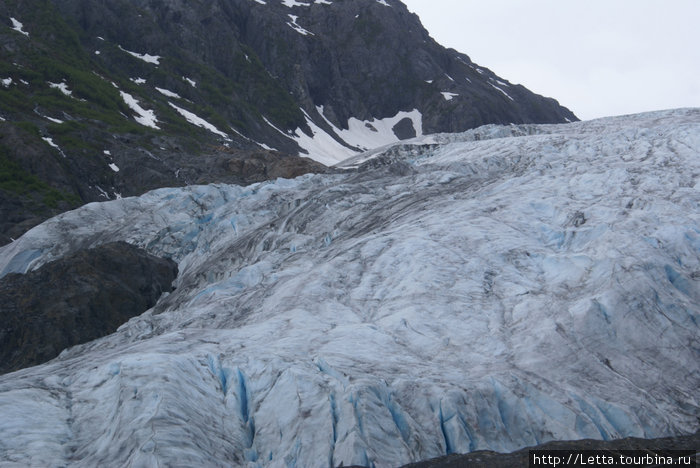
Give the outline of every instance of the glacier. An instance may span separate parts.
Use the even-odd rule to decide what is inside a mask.
[[[337,173],[278,180],[249,186],[215,185],[159,189],[141,196],[87,205],[49,220],[0,249],[0,274],[28,271],[79,249],[124,240],[179,263],[176,290],[110,336],[68,349],[46,364],[0,376],[0,466],[236,466],[257,467],[394,466],[451,453],[481,450],[509,451],[555,439],[655,437],[696,432],[700,422],[700,109],[681,109],[558,125],[487,126],[460,134],[426,135],[341,162]]]

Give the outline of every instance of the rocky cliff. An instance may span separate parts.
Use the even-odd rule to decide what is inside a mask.
[[[114,242],[92,249],[81,250],[72,255],[50,263],[26,275],[12,274],[0,278],[0,374],[42,363],[57,356],[63,349],[93,340],[111,333],[129,319],[142,313],[154,305],[162,293],[171,291],[171,285],[177,274],[177,265],[171,260],[158,258],[124,242]]]
[[[222,0],[208,1],[156,0],[8,0],[0,4],[0,154],[0,242],[5,243],[47,217],[88,202],[140,194],[157,187],[214,182],[248,183],[275,175],[286,177],[323,169],[307,157],[328,165],[367,149],[426,133],[459,131],[489,123],[560,122],[577,118],[554,100],[538,96],[473,63],[466,55],[439,46],[399,0],[364,0]],[[254,154],[266,165],[241,163]]]

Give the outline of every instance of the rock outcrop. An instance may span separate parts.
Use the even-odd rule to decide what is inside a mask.
[[[172,260],[159,258],[124,242],[114,242],[92,249],[81,250],[72,255],[47,264],[27,274],[10,274],[0,279],[0,374],[45,362],[55,357],[65,348],[90,341],[113,332],[123,323],[152,307],[163,293],[172,290],[171,284],[177,275],[178,267]]]

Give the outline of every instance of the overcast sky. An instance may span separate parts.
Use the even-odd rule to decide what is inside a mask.
[[[555,98],[582,119],[680,107],[700,107],[700,0],[403,0],[411,11],[418,14],[431,36],[443,45],[467,54],[475,63],[489,68],[501,77],[523,85],[534,92]]]

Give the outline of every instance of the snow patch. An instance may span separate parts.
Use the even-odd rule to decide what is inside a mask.
[[[264,143],[258,142],[256,141],[255,143],[264,149],[270,151],[280,151],[275,148],[268,145]]]
[[[72,91],[68,89],[68,85],[64,82],[56,83],[51,82],[47,82],[50,88],[55,89],[57,89],[62,93],[67,96],[71,96],[72,95]]]
[[[13,79],[9,77],[1,80],[0,79],[0,84],[1,82],[3,86],[7,88],[8,87],[13,83]]]
[[[139,85],[144,84],[146,83],[146,79],[140,78],[130,78],[130,81],[134,82],[134,83]]]
[[[213,133],[223,137],[228,138],[227,134],[219,130],[213,125],[195,114],[185,109],[181,108],[170,102],[167,103],[173,108],[181,115],[190,123],[194,125],[205,129]]]
[[[49,144],[52,147],[56,149],[60,149],[60,147],[55,143],[54,143],[52,138],[48,137],[42,137],[42,141],[43,140]]]
[[[264,117],[265,122],[281,134],[295,141],[304,150],[300,154],[320,162],[325,165],[333,165],[367,149],[383,146],[400,141],[393,130],[394,126],[404,119],[410,119],[417,136],[422,136],[422,115],[417,109],[410,112],[401,111],[393,117],[363,121],[353,118],[349,119],[347,130],[338,128],[323,115],[323,106],[318,106],[317,110],[319,114],[331,128],[332,132],[340,141],[316,124],[306,111],[301,109],[305,116],[306,123],[311,131],[311,135],[307,135],[301,128],[288,132],[284,132]]]
[[[395,116],[381,119],[374,119],[365,121],[361,121],[355,118],[348,119],[348,129],[339,129],[324,116],[323,111],[323,106],[318,106],[317,110],[340,138],[349,145],[363,151],[383,146],[400,141],[393,131],[393,127],[402,120],[408,118],[412,123],[417,137],[423,136],[422,118],[422,114],[416,109],[409,112],[403,111],[398,112]]]
[[[288,25],[293,29],[299,33],[306,36],[307,35],[314,35],[313,33],[305,29],[298,24],[297,23],[298,16],[289,14],[289,18],[291,19],[291,23],[287,21],[287,25]]]
[[[109,194],[99,186],[95,185],[95,188],[101,193],[99,194],[109,200],[110,198]]]
[[[500,92],[513,102],[515,100],[505,91],[499,87],[491,83],[489,83],[492,87]]]
[[[120,169],[119,168],[116,164],[112,163],[110,163],[109,166],[114,172],[119,172]]]
[[[66,158],[66,156],[62,149],[55,143],[51,137],[42,137],[42,141],[43,139],[48,145],[57,150],[58,150],[62,157]]]
[[[344,146],[312,121],[308,115],[304,112],[307,124],[311,130],[312,135],[310,137],[300,129],[295,130],[293,138],[306,153],[308,157],[328,166],[335,164],[357,153],[351,149]]]
[[[194,88],[198,87],[197,86],[197,83],[193,80],[184,76],[183,75],[182,79],[192,86]]]
[[[12,29],[28,37],[29,33],[23,30],[23,24],[15,18],[11,17],[10,19],[13,25]]]
[[[459,94],[448,92],[441,92],[441,93],[446,101],[450,101],[455,97],[459,96]]]
[[[123,47],[119,45],[118,48],[124,52],[128,53],[134,57],[151,64],[158,65],[161,58],[161,56],[152,55],[148,54],[142,54],[124,49]]]
[[[163,88],[155,87],[156,90],[162,94],[168,97],[181,99],[181,96],[180,96],[176,93],[169,90]]]
[[[282,4],[290,8],[298,6],[302,6],[306,7],[310,6],[310,4],[299,2],[295,0],[282,0]]]
[[[120,95],[129,108],[137,114],[135,120],[142,125],[156,129],[160,129],[157,125],[158,121],[153,110],[147,110],[141,107],[138,101],[131,95],[120,90]]]

